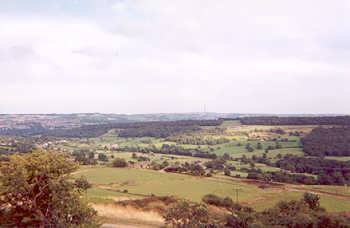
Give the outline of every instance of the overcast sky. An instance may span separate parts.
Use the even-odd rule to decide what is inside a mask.
[[[0,113],[61,113],[84,112],[123,113],[195,112],[203,111],[205,105],[207,111],[217,112],[262,113],[350,113],[350,1],[296,0],[263,0],[236,1],[232,0],[94,0],[0,0]]]

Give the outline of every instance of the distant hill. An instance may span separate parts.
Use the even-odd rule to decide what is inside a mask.
[[[157,121],[166,121],[189,120],[212,120],[222,118],[236,118],[242,115],[240,114],[207,113],[178,113],[142,114],[113,114],[91,113],[79,113],[75,114],[0,114],[0,128],[26,128],[31,126],[34,124],[40,124],[42,127],[50,129],[57,128],[68,128],[79,127],[83,125],[90,125],[114,123],[142,122]]]

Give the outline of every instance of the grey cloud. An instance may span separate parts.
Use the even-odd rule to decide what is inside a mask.
[[[14,45],[16,46],[5,47],[0,49],[0,61],[20,61],[26,59],[32,59],[37,57],[37,55],[31,46],[21,45]]]
[[[77,1],[84,8],[92,4],[99,7],[89,16],[77,13],[72,17],[61,17],[65,12],[51,15],[49,21],[26,15],[12,15],[4,19],[4,25],[0,25],[0,66],[1,72],[0,102],[4,111],[29,112],[78,112],[82,111],[101,112],[173,112],[200,111],[205,103],[210,111],[228,112],[305,113],[335,112],[350,113],[350,108],[342,104],[350,102],[350,93],[344,86],[350,84],[348,63],[349,59],[349,31],[350,22],[346,20],[350,5],[345,1],[280,1],[274,0],[242,2],[225,0],[221,1],[192,0],[166,1],[162,0],[140,1],[129,0],[121,1],[92,1],[88,3]],[[17,59],[16,63],[4,59]],[[21,90],[26,96],[17,94]]]
[[[78,54],[85,55],[93,57],[113,57],[118,56],[118,50],[108,49],[103,49],[96,47],[83,47],[83,48],[75,50],[72,51],[73,54]]]

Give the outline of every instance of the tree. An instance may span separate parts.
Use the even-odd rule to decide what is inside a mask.
[[[170,208],[169,208],[164,216],[164,217],[166,224],[169,224],[177,228],[187,228],[206,227],[210,227],[208,210],[206,206],[202,204],[192,203],[190,203],[186,201],[180,201]]]
[[[227,168],[225,168],[224,171],[224,175],[229,176],[231,175],[231,171]]]
[[[76,162],[78,162],[83,165],[96,165],[97,163],[96,159],[94,159],[94,153],[90,151],[86,150],[76,150],[78,151],[74,151],[73,154],[72,154],[75,159]]]
[[[99,161],[108,162],[108,158],[107,155],[103,154],[104,153],[99,153],[98,155],[98,159]]]
[[[319,203],[320,198],[317,194],[307,193],[305,193],[303,197],[305,203],[307,203],[309,205],[310,209],[314,210],[319,208],[320,206],[320,201]]]
[[[280,142],[276,142],[275,147],[277,149],[281,149],[282,147],[281,143]]]
[[[228,209],[231,211],[237,209],[242,207],[238,204],[233,202],[233,200],[229,197],[222,198],[216,195],[212,194],[206,194],[202,199],[203,202],[209,205],[214,205],[218,207],[223,207]]]
[[[92,187],[92,186],[84,176],[81,176],[81,177],[75,180],[75,182],[74,182],[76,187],[84,191],[85,191],[90,188]]]
[[[94,159],[95,157],[95,156],[94,152],[90,151],[88,153],[88,158],[90,159]]]
[[[253,152],[254,150],[254,149],[249,142],[247,145],[246,143],[246,147],[245,147],[248,152]]]
[[[124,160],[126,159],[120,158],[115,158],[113,161],[112,165],[114,166],[112,167],[123,168],[128,166],[128,163]]]
[[[0,163],[0,183],[2,187],[0,191],[0,226],[19,227],[97,227],[96,218],[96,211],[89,207],[87,203],[81,199],[79,188],[70,179],[70,174],[77,170],[78,166],[65,155],[59,153],[49,152],[37,152],[20,155],[10,155],[8,161],[4,161]]]
[[[228,153],[224,153],[223,157],[222,155],[223,160],[231,160],[231,158],[229,154]]]

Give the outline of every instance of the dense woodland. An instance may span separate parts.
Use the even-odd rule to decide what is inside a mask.
[[[26,128],[0,128],[0,135],[13,136],[24,136],[22,137],[28,136],[39,135],[43,134],[49,130],[45,128],[40,124],[38,123],[27,124]]]
[[[306,173],[313,174],[318,176],[318,184],[339,185],[350,184],[350,161],[341,161],[331,160],[320,158],[301,157],[293,156],[287,156],[282,159],[276,162],[276,166],[285,170],[288,170],[292,172],[301,173]]]
[[[185,120],[181,121],[171,121],[145,122],[141,122],[119,127],[117,126],[113,128],[120,129],[118,135],[120,137],[150,137],[165,138],[176,134],[195,131],[200,129],[199,126],[216,126],[220,125],[223,121],[215,120]]]
[[[119,129],[119,137],[144,137],[148,136],[155,137],[167,137],[176,133],[180,133],[192,130],[196,130],[200,126],[217,126],[221,124],[223,120],[182,120],[180,121],[168,121],[146,122],[113,123],[109,124],[86,125],[76,128],[67,129],[65,128],[47,129],[38,124],[33,124],[24,129],[8,128],[0,128],[0,135],[17,136],[32,136],[37,135],[58,137],[77,138],[88,138],[101,136],[112,129]]]
[[[303,138],[302,141],[304,148],[304,152],[309,155],[314,156],[350,156],[350,126],[343,126],[341,127],[323,128],[321,127],[313,129],[312,132]]]
[[[195,125],[188,125],[180,126],[164,124],[149,124],[151,125],[140,126],[142,127],[128,128],[122,129],[118,132],[119,137],[150,137],[165,138],[172,135],[180,133],[195,131],[199,130],[199,127]]]
[[[246,117],[240,118],[241,123],[247,125],[350,125],[350,116],[334,116],[312,117],[289,117],[267,116],[258,116],[256,117]]]
[[[131,152],[152,153],[168,154],[175,155],[190,156],[202,158],[209,158],[214,159],[218,156],[215,154],[207,152],[209,151],[204,151],[198,148],[193,149],[189,149],[181,147],[182,146],[164,144],[163,143],[162,147],[158,148],[153,145],[154,146],[147,147],[127,146],[126,147],[118,148],[118,151],[123,151],[128,152],[133,151]]]
[[[290,155],[283,156],[278,156],[279,160],[273,162],[265,156],[260,157],[256,156],[249,158],[243,157],[238,160],[246,164],[262,163],[271,166],[277,167],[281,169],[281,171],[273,172],[263,172],[259,169],[253,168],[245,170],[249,173],[248,178],[252,179],[256,179],[264,181],[271,181],[287,183],[304,184],[311,185],[309,184],[339,185],[350,184],[350,161],[341,161],[326,159],[318,157],[301,157]]]
[[[284,171],[270,172],[262,172],[261,170],[257,169],[250,169],[249,171],[248,169],[248,174],[247,178],[250,179],[260,180],[264,182],[272,182],[270,181],[277,182],[285,183],[298,184],[313,185],[318,184],[317,179],[311,176],[306,175],[302,174],[292,174]]]

